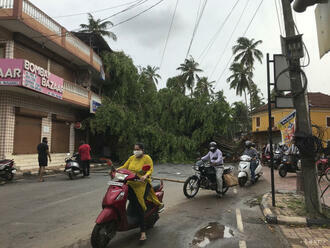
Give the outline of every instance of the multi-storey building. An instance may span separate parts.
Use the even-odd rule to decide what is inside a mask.
[[[50,165],[56,165],[63,164],[65,154],[76,150],[79,140],[86,138],[86,132],[79,129],[79,123],[98,107],[102,101],[97,90],[97,85],[93,85],[92,76],[101,72],[102,68],[102,60],[94,50],[34,5],[29,0],[0,0],[0,158],[14,158],[19,169],[37,168],[37,153],[36,148],[42,137],[48,138],[53,161]]]

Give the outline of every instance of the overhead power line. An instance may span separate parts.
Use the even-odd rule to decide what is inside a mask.
[[[159,1],[148,8],[131,17],[114,25],[110,28],[113,28],[117,26],[125,23],[139,16],[153,8],[160,4],[160,3],[164,1],[165,0],[161,0]]]
[[[240,0],[237,0],[235,4],[233,6],[230,11],[227,15],[224,20],[221,24],[219,28],[213,36],[207,45],[199,56],[198,58],[198,62],[199,60],[201,64],[203,59],[204,59],[208,52],[210,50],[214,43],[217,39],[218,36],[222,30],[224,26],[233,12]]]
[[[139,16],[153,8],[165,0],[160,0],[155,4],[144,10],[135,15],[116,24],[109,28],[110,29],[116,26],[120,25],[129,21]],[[73,32],[78,31],[82,28],[77,28],[70,31],[67,31],[60,35],[60,34],[42,35],[31,37],[32,39],[37,38],[42,38],[55,37],[55,39],[54,40],[62,37],[68,35],[66,34]],[[146,1],[150,1],[148,0],[139,0],[139,2],[143,3]],[[122,13],[123,11],[123,10],[119,12],[117,13]]]
[[[244,37],[246,34],[257,13],[259,10],[264,0],[261,0],[249,23],[242,36]],[[220,81],[220,80],[224,74],[224,73],[228,67],[228,66],[230,63],[234,55],[232,53],[232,55],[228,61],[224,69],[218,78],[215,86],[216,87]]]
[[[136,3],[143,1],[141,0],[136,0],[131,2],[130,2],[118,5],[117,5],[110,7],[100,9],[88,11],[89,12],[82,12],[69,14],[56,16],[50,16],[50,18],[57,19],[71,17],[77,16],[84,15],[91,13],[91,14],[98,13],[121,7],[128,5],[133,5],[138,4]],[[33,19],[37,20],[42,19],[42,17],[38,18],[34,17],[26,17],[21,19]]]
[[[202,17],[206,6],[208,1],[209,0],[205,0],[200,14],[198,20],[195,24],[194,30],[190,42],[186,55],[186,59],[188,57],[190,50],[198,28]]]
[[[177,0],[176,3],[173,14],[171,20],[170,25],[167,36],[165,42],[165,44],[162,55],[159,68],[161,68],[164,58],[165,53],[166,51],[167,45],[171,32],[173,26],[174,20],[176,13],[179,1],[180,0]]]
[[[249,0],[247,0],[243,9],[240,15],[230,36],[221,54],[221,55],[218,60],[210,76],[211,77],[212,77],[217,68],[223,57],[226,51],[236,30],[245,12],[249,2],[251,1]]]
[[[279,16],[279,12],[277,2],[277,0],[274,0],[276,12],[277,18],[278,23],[279,27],[280,34],[282,35],[282,29],[280,20]]]

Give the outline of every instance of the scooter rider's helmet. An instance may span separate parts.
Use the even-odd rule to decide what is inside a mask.
[[[213,152],[217,149],[217,143],[213,141],[209,143],[209,149],[212,153]]]
[[[245,143],[245,147],[248,149],[252,147],[253,143],[250,141],[248,139]]]

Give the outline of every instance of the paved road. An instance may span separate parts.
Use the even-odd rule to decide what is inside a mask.
[[[63,175],[59,175],[49,178],[43,183],[38,183],[35,178],[22,180],[9,184],[0,187],[0,211],[2,215],[0,219],[0,247],[6,248],[45,247],[85,248],[90,247],[89,239],[96,218],[101,208],[101,201],[107,188],[106,183],[108,179],[105,173],[92,173],[91,179],[79,179],[72,181]],[[260,180],[256,185],[243,188],[231,188],[223,198],[218,198],[213,191],[200,191],[194,199],[189,200],[185,198],[182,192],[182,183],[165,182],[165,199],[166,209],[153,229],[148,231],[148,239],[143,247],[160,247],[164,248],[189,247],[286,247],[275,227],[265,225],[259,207],[247,203],[263,193],[269,190],[269,183],[265,180]],[[192,173],[190,166],[182,165],[156,165],[154,176],[179,179],[183,180]],[[111,243],[110,247],[136,247],[138,243],[138,229],[123,233],[118,233]]]

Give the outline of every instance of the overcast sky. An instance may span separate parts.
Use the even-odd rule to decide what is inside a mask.
[[[205,55],[201,56],[213,36],[218,30],[237,0],[226,1],[222,0],[208,0],[204,13],[194,39],[190,53],[200,65],[200,68],[204,70],[204,75],[215,81],[216,90],[224,90],[227,101],[232,102],[244,99],[235,95],[235,91],[230,89],[226,80],[230,74],[226,65],[230,63],[232,52],[231,48],[239,36],[243,35],[255,12],[261,0],[240,0],[212,46]],[[176,0],[165,0],[149,11],[130,21],[112,28],[111,31],[118,36],[117,42],[108,39],[110,46],[113,50],[122,50],[134,60],[135,65],[148,66],[146,65],[160,66],[162,54],[164,50],[165,43],[176,2]],[[162,78],[157,88],[165,87],[167,78],[174,76],[179,73],[176,69],[185,59],[195,24],[199,4],[205,0],[179,0],[178,7],[160,71]],[[266,98],[266,53],[275,54],[281,53],[280,46],[280,29],[276,13],[275,3],[279,4],[281,0],[264,0],[245,36],[257,40],[264,41],[258,48],[265,54],[263,64],[256,64],[254,80]],[[294,18],[310,54],[310,64],[305,70],[309,81],[308,90],[312,92],[322,92],[330,95],[330,54],[326,54],[321,60],[319,56],[316,27],[314,13],[314,7],[309,7],[305,13],[294,13]],[[80,23],[87,23],[87,14],[68,17],[57,17],[64,15],[85,12],[89,12],[123,4],[133,2],[133,0],[113,0],[109,1],[99,0],[59,0],[55,1],[31,0],[34,4],[69,30],[78,29]],[[150,0],[142,5],[109,19],[116,24],[144,10],[160,0]],[[126,5],[118,8],[106,10],[94,13],[95,18],[105,18],[126,8]],[[280,15],[280,24],[283,34],[283,17]]]

